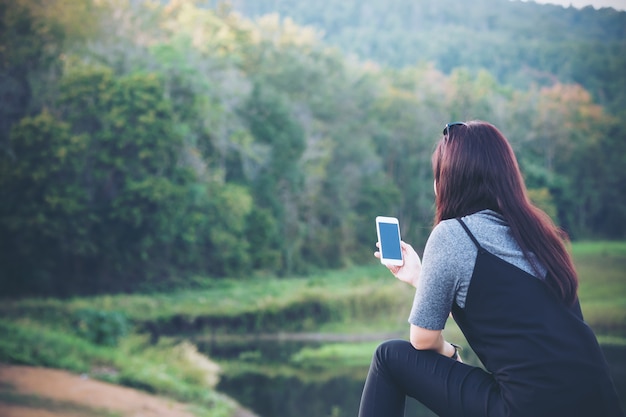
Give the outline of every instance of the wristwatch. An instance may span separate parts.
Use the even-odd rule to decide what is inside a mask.
[[[458,360],[459,356],[458,352],[462,349],[462,347],[453,343],[449,343],[454,347],[455,350],[454,353],[451,357],[452,359],[457,360]]]

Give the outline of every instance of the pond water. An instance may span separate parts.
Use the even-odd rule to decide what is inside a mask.
[[[266,371],[244,371],[223,375],[217,390],[230,396],[261,417],[352,417],[357,415],[361,393],[368,367],[325,370],[321,371],[290,367],[288,363],[290,357],[304,347],[320,346],[321,342],[268,340],[242,341],[197,341],[198,347],[216,361],[225,360],[231,361],[236,360],[262,366]],[[604,346],[604,351],[611,368],[616,386],[624,407],[626,411],[626,347]],[[405,415],[413,417],[435,417],[433,413],[414,400],[408,398]]]

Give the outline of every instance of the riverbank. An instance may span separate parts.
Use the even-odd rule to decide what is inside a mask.
[[[368,364],[377,340],[405,335],[412,294],[405,285],[393,279],[385,268],[374,262],[368,265],[306,277],[279,278],[259,276],[240,280],[231,279],[204,281],[194,278],[195,286],[164,293],[49,299],[1,300],[0,305],[0,362],[64,369],[89,378],[141,390],[177,402],[194,405],[193,413],[197,417],[233,417],[238,409],[236,403],[215,389],[221,376],[229,372],[241,372],[242,366],[233,362],[242,361],[244,370],[252,369],[255,352],[244,352],[241,357],[223,362],[213,360],[197,348],[227,338],[247,346],[265,338],[298,341],[317,341],[319,346],[291,353],[285,375],[294,374],[294,369],[320,369],[342,365],[361,369]],[[626,279],[626,242],[594,242],[574,244],[572,250],[580,275],[580,297],[585,318],[605,345],[626,345]],[[456,341],[463,337],[452,321],[445,331]]]
[[[13,365],[0,365],[0,414],[4,417],[175,417],[195,417],[193,411],[196,406],[166,399],[139,390],[95,380],[84,374],[80,375],[60,370],[37,367]],[[237,406],[232,417],[257,417],[252,412]]]

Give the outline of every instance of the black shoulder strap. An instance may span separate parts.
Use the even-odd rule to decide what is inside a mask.
[[[475,237],[471,232],[467,226],[460,218],[456,218],[456,219],[461,225],[473,242],[479,251],[483,249],[482,248]]]

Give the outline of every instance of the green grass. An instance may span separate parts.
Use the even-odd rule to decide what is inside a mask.
[[[585,319],[595,331],[601,344],[626,346],[626,242],[597,241],[599,242],[578,242],[573,244],[571,250],[579,277],[579,296]],[[321,364],[328,363],[332,366],[344,356],[343,364],[358,364],[366,367],[371,357],[372,349],[368,359],[367,350],[373,347],[366,343],[323,347],[302,352],[302,361],[309,364]],[[462,355],[468,363],[478,364],[478,360],[469,348],[459,328],[450,318],[444,331],[446,338],[465,346],[466,350]],[[370,329],[381,329],[385,326],[379,320],[374,319],[373,325],[362,323]],[[408,313],[402,322],[395,320],[387,320],[387,329],[392,322],[407,328],[406,319]],[[401,302],[406,302],[406,295],[399,295]],[[341,324],[334,329],[340,331]],[[395,319],[393,316],[386,319]]]
[[[378,342],[364,342],[362,343],[339,343],[327,344],[317,348],[304,348],[292,356],[290,362],[301,367],[314,369],[320,367],[322,363],[324,367],[351,366],[363,366],[363,364],[369,364]]]
[[[595,331],[601,344],[626,346],[626,242],[597,241],[599,242],[578,242],[573,244],[571,250],[579,277],[579,296],[585,319]],[[302,362],[310,364],[329,364],[333,366],[344,357],[343,364],[358,364],[366,367],[371,357],[372,349],[368,359],[367,350],[373,347],[366,343],[323,347],[316,349],[309,349],[302,352]],[[466,350],[462,355],[467,363],[478,364],[478,360],[467,344],[459,328],[450,318],[444,331],[446,338],[465,346]],[[381,328],[380,321],[376,320],[371,328]],[[401,326],[408,327],[405,319]],[[397,323],[397,321],[389,320],[389,322]]]
[[[266,331],[285,325],[285,330],[356,335],[393,333],[405,337],[408,327],[407,320],[413,295],[412,289],[399,282],[380,264],[373,262],[368,265],[303,277],[280,278],[260,277],[238,280],[207,280],[200,289],[179,291],[171,293],[81,297],[66,300],[52,299],[3,300],[0,304],[0,361],[61,368],[89,374],[93,377],[138,388],[197,406],[197,414],[207,417],[228,417],[235,410],[231,401],[212,390],[207,380],[214,373],[208,359],[197,353],[194,346],[179,343],[181,339],[209,333],[215,323],[233,324],[232,332]],[[580,280],[580,299],[585,317],[603,344],[626,345],[626,242],[581,242],[571,245]],[[377,342],[328,343],[316,348],[306,348],[295,354],[284,364],[259,364],[247,360],[223,363],[228,372],[262,371],[271,374],[297,374],[304,377],[313,368],[317,378],[331,377],[335,368],[350,366],[356,368],[367,366]],[[75,315],[85,309],[122,313],[133,325],[131,333],[121,339],[117,347],[99,346],[80,336],[74,327]],[[157,345],[149,343],[147,334],[137,334],[146,323],[166,324],[169,330],[178,325],[185,329],[172,337],[162,337]],[[446,338],[463,343],[464,338],[451,319],[445,329]],[[471,350],[463,356],[471,361]],[[188,327],[189,322],[200,325]]]
[[[41,299],[3,300],[0,310],[4,315],[25,314],[44,317],[52,313],[57,316],[62,312],[88,308],[106,310],[121,310],[135,320],[147,320],[176,315],[196,316],[208,313],[237,315],[253,309],[278,308],[310,296],[326,297],[331,296],[340,297],[347,294],[362,293],[379,287],[384,278],[389,279],[381,266],[377,265],[327,273],[305,278],[298,277],[290,278],[225,279],[207,280],[203,289],[184,290],[171,293],[164,293],[84,297],[65,300],[53,299]]]
[[[0,334],[4,334],[0,341],[0,362],[59,368],[79,373],[86,373],[97,379],[132,387],[171,398],[182,402],[196,404],[211,412],[203,415],[207,417],[229,417],[235,408],[233,402],[213,390],[210,381],[215,371],[211,369],[207,358],[194,352],[188,345],[177,343],[172,340],[164,340],[157,345],[149,345],[144,336],[132,335],[124,338],[118,347],[97,346],[69,332],[50,329],[44,325],[27,319],[23,319],[16,322],[0,321]]]
[[[27,317],[62,328],[66,328],[73,313],[86,308],[107,311],[121,311],[135,323],[168,321],[175,317],[182,323],[191,322],[201,317],[234,318],[249,315],[272,314],[271,320],[279,320],[281,312],[291,308],[290,317],[294,317],[294,308],[311,302],[323,308],[326,315],[322,321],[312,317],[302,319],[299,330],[316,330],[343,333],[379,332],[399,330],[398,325],[405,325],[413,291],[395,280],[382,265],[373,263],[368,265],[323,273],[311,277],[272,278],[206,280],[203,289],[185,290],[169,293],[103,296],[73,298],[68,300],[42,299],[4,300],[0,304],[0,315],[6,319]],[[605,242],[577,242],[571,246],[580,279],[580,295],[583,311],[590,324],[604,331],[612,329],[620,333],[626,323],[626,242]]]
[[[574,257],[579,259],[591,256],[612,256],[626,261],[626,241],[580,241],[578,242],[574,242],[571,246],[571,252]]]
[[[293,378],[306,383],[321,383],[333,380],[339,376],[343,378],[350,376],[359,381],[363,380],[363,371],[369,366],[374,351],[379,342],[338,343],[330,343],[324,344],[319,347],[306,347],[295,353],[287,360],[279,362],[273,362],[254,357],[255,352],[251,352],[237,360],[229,360],[222,363],[229,377],[244,374],[260,374],[270,378]]]
[[[586,320],[595,331],[606,340],[611,340],[615,343],[622,343],[626,338],[626,242],[581,242],[573,245],[572,250],[580,282],[579,293],[582,309]]]
[[[168,293],[83,297],[65,300],[43,299],[7,300],[0,304],[0,316],[7,318],[28,317],[57,328],[68,328],[75,313],[84,309],[108,311],[120,311],[139,327],[145,326],[158,327],[161,333],[172,334],[173,330],[176,334],[201,332],[222,327],[231,332],[268,331],[308,331],[329,330],[344,333],[356,333],[370,330],[374,320],[377,328],[383,329],[393,322],[406,323],[411,294],[403,284],[397,282],[380,263],[307,277],[246,279],[242,280],[215,280],[206,282],[204,289],[188,290]]]

